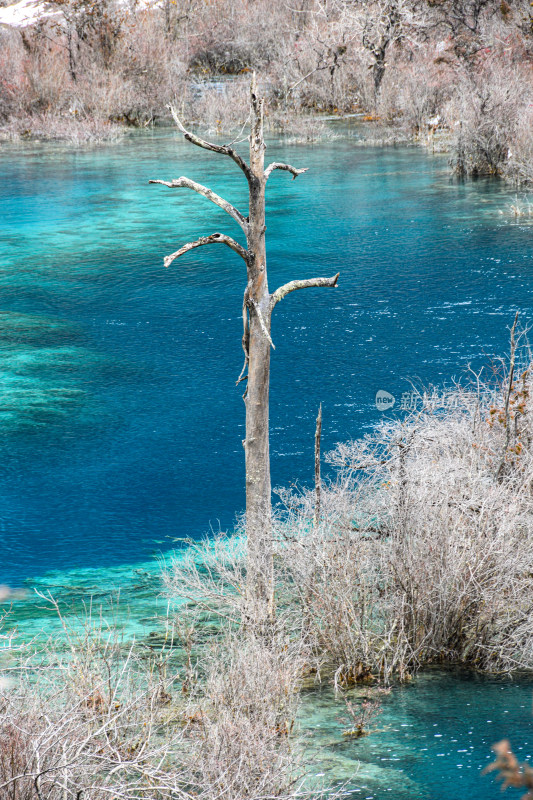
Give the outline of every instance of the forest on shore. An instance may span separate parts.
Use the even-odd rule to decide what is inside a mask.
[[[500,174],[520,185],[533,179],[533,7],[528,0],[278,0],[142,0],[56,0],[44,4],[31,25],[0,24],[0,137],[7,139],[28,136],[69,140],[78,143],[116,138],[124,125],[147,126],[170,118],[165,106],[172,101],[183,120],[213,134],[238,131],[247,118],[249,73],[255,69],[266,101],[268,126],[273,133],[296,134],[304,140],[315,140],[327,130],[323,116],[359,114],[371,124],[368,136],[379,141],[417,141],[449,150],[454,171],[466,175]],[[13,5],[0,0],[0,13]]]

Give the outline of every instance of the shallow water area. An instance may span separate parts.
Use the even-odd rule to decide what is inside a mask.
[[[501,790],[493,775],[481,775],[481,771],[495,758],[490,745],[504,738],[509,738],[519,761],[531,760],[533,756],[532,677],[526,676],[513,680],[483,676],[460,670],[435,669],[421,673],[408,685],[396,688],[381,701],[382,713],[369,724],[370,734],[358,739],[343,737],[343,732],[350,728],[342,700],[329,688],[305,694],[300,716],[302,734],[307,736],[306,758],[316,767],[315,780],[328,784],[347,781],[348,797],[378,800],[393,797],[403,800],[463,800],[468,797],[494,799],[501,797]],[[519,797],[524,791],[509,789],[506,795],[512,800]],[[349,693],[365,697],[365,688]]]
[[[56,646],[61,648],[65,629],[74,634],[81,632],[89,619],[95,624],[100,623],[106,628],[114,627],[125,641],[154,642],[164,639],[167,616],[175,606],[165,594],[161,577],[162,561],[151,560],[134,566],[128,565],[96,569],[79,569],[47,572],[39,578],[29,579],[21,588],[14,590],[2,604],[5,610],[9,610],[4,627],[17,631],[16,643],[44,642],[52,637]]]

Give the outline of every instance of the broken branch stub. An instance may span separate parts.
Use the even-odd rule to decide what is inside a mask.
[[[340,273],[337,274],[331,278],[325,278],[321,277],[309,279],[298,280],[294,280],[285,284],[280,287],[271,295],[270,306],[271,312],[276,304],[288,294],[296,290],[307,288],[323,287],[336,288]]]

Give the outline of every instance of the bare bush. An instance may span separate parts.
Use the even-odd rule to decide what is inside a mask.
[[[419,137],[422,141],[439,127],[441,111],[449,100],[454,91],[455,75],[446,65],[436,60],[431,49],[419,48],[412,56],[411,60],[405,63],[401,53],[396,53],[393,69],[389,69],[384,77],[376,109],[381,120],[405,129],[412,136]]]
[[[280,111],[275,111],[268,115],[266,122],[269,130],[276,134],[286,136],[291,143],[309,143],[318,141],[333,136],[332,130],[323,119],[317,116],[295,116],[291,113],[284,113]]]
[[[303,670],[302,644],[288,640],[284,625],[271,629],[267,638],[233,626],[207,625],[181,615],[171,623],[159,648],[123,640],[117,628],[102,617],[89,615],[77,623],[66,623],[56,602],[50,596],[40,595],[56,611],[63,624],[63,635],[37,647],[37,641],[17,652],[12,632],[0,633],[0,653],[11,653],[11,661],[0,666],[0,797],[4,800],[112,800],[213,800],[217,798],[308,800],[321,794],[303,789],[304,772],[291,739]]]
[[[201,123],[208,133],[222,133],[238,135],[247,121],[249,112],[249,92],[248,79],[234,79],[196,85],[195,91],[189,93],[188,101],[185,107],[185,117],[193,118],[197,123]]]
[[[312,498],[285,498],[289,511],[285,583],[301,608],[301,620],[318,651],[332,658],[339,680],[359,679],[372,671],[387,681],[394,673],[401,677],[414,668],[432,662],[460,663],[498,672],[533,666],[533,610],[527,598],[531,596],[533,567],[528,541],[532,534],[533,506],[530,489],[533,473],[530,383],[530,367],[525,367],[519,377],[513,363],[496,395],[459,390],[444,397],[449,407],[439,412],[429,408],[403,421],[383,423],[373,435],[353,444],[340,446],[328,458],[339,470],[339,479],[328,489],[319,530],[310,530]]]
[[[74,634],[65,627],[67,649],[62,652],[55,645],[30,654],[16,666],[10,666],[11,685],[0,689],[0,797],[10,800],[69,800],[87,795],[98,800],[111,797],[132,800],[189,797],[190,778],[175,759],[183,734],[181,727],[168,725],[161,736],[161,730],[171,698],[174,676],[169,678],[142,661],[133,644],[123,646],[114,629],[90,620],[81,635]]]
[[[504,168],[503,172],[506,177],[519,185],[533,183],[533,107],[531,103],[526,107],[521,109],[518,118],[513,138],[510,144],[507,163]]]
[[[0,124],[19,111],[20,107],[20,90],[26,83],[25,67],[26,57],[20,35],[14,31],[0,29]]]
[[[455,94],[446,111],[448,124],[455,132],[453,164],[456,173],[469,175],[501,174],[506,171],[521,118],[531,97],[531,87],[520,68],[494,63],[477,72],[463,73]]]
[[[275,574],[279,611],[291,640],[305,642],[305,657],[310,668],[334,675],[337,687],[374,678],[388,684],[393,678],[408,679],[413,670],[430,663],[457,663],[490,671],[510,671],[533,667],[533,608],[529,600],[533,590],[533,557],[528,543],[533,533],[533,428],[530,361],[519,363],[517,338],[513,326],[511,359],[501,363],[492,385],[478,382],[470,388],[456,387],[442,394],[436,408],[435,396],[426,395],[424,408],[402,420],[385,422],[362,440],[338,446],[327,458],[337,471],[337,479],[323,487],[319,525],[314,524],[314,493],[279,492],[285,509],[276,522]],[[239,620],[245,576],[243,539],[222,538],[178,563],[166,578],[171,591],[183,593],[210,612]]]
[[[359,738],[366,735],[370,732],[369,725],[381,714],[382,710],[380,701],[383,694],[390,694],[390,689],[368,687],[358,699],[357,705],[345,695],[344,700],[347,717],[341,717],[340,721],[349,723],[351,727],[342,734],[347,737]]]
[[[78,118],[71,116],[59,116],[52,113],[48,113],[35,116],[18,116],[0,128],[0,139],[17,139],[27,137],[43,140],[60,140],[73,145],[84,145],[118,140],[122,138],[124,132],[118,125],[105,121],[88,117]]]
[[[298,789],[302,776],[290,739],[294,724],[297,701],[297,692],[301,679],[303,664],[297,645],[288,641],[282,632],[275,633],[267,640],[246,632],[232,633],[228,630],[216,647],[204,654],[203,665],[206,680],[201,683],[200,697],[193,696],[188,714],[193,723],[188,733],[196,758],[197,781],[206,798],[231,798],[284,797]]]
[[[274,132],[297,133],[302,141],[313,141],[324,133],[308,120],[309,113],[341,114],[364,110],[381,128],[366,141],[395,142],[414,137],[420,142],[433,144],[436,126],[451,133],[454,167],[464,174],[500,174],[520,184],[531,181],[531,153],[532,41],[528,5],[481,1],[425,3],[417,0],[374,0],[360,4],[330,0],[272,3],[267,0],[219,0],[205,4],[196,0],[164,0],[159,4],[118,3],[113,0],[55,0],[54,15],[22,30],[0,31],[0,122],[8,123],[10,136],[43,128],[41,119],[77,118],[139,126],[148,125],[166,115],[165,107],[172,99],[184,119],[206,126],[207,131],[233,134],[245,115],[242,84],[251,69],[260,70]],[[72,132],[65,128],[65,136],[72,139]],[[58,124],[54,135],[62,135]]]

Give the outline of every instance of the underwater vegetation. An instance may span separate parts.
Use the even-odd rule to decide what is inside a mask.
[[[90,374],[102,364],[103,359],[85,348],[75,344],[79,334],[75,327],[64,321],[35,315],[3,311],[0,315],[0,428],[2,437],[21,430],[30,431],[67,418],[73,422],[87,403]]]

